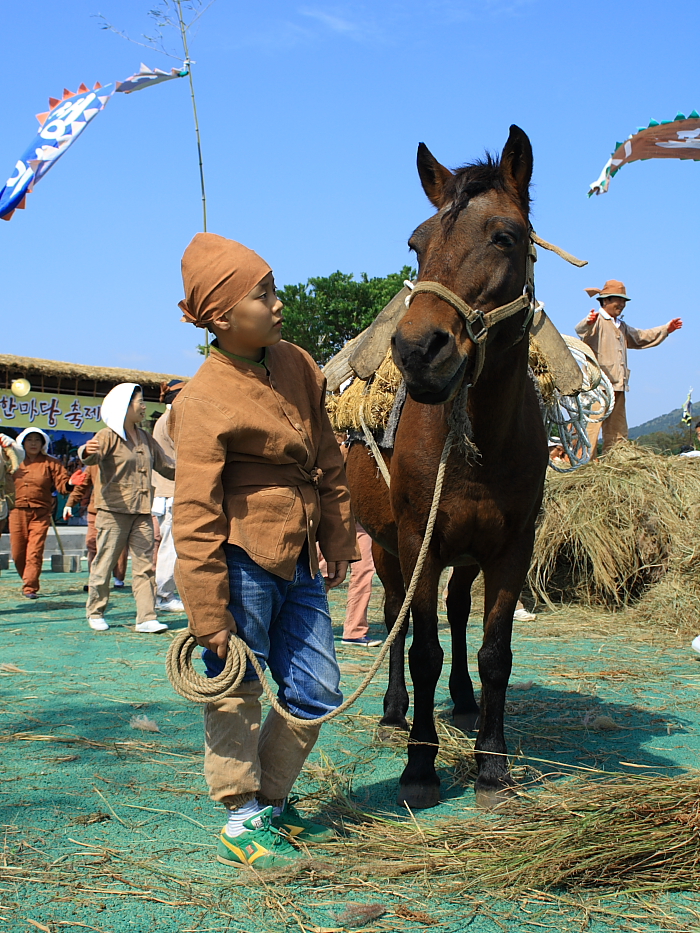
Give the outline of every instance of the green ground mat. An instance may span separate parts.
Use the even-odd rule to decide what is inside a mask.
[[[231,870],[213,859],[224,812],[209,803],[202,774],[202,711],[172,693],[163,669],[170,635],[139,635],[133,630],[134,604],[129,585],[113,595],[107,618],[112,628],[103,634],[90,631],[84,617],[84,574],[43,574],[40,600],[23,599],[13,569],[0,578],[0,795],[2,842],[0,861],[0,931],[149,931],[260,933],[342,931],[346,929],[496,933],[500,931],[700,931],[700,907],[695,891],[531,889],[497,893],[484,888],[479,878],[421,863],[421,834],[449,819],[460,832],[499,826],[500,817],[476,812],[472,784],[472,738],[457,739],[439,760],[444,802],[437,808],[412,815],[394,804],[405,752],[402,742],[382,742],[375,732],[387,676],[382,672],[350,713],[326,726],[297,786],[303,808],[338,827],[338,842],[316,849],[303,870],[266,876]],[[700,664],[683,639],[664,634],[623,631],[613,623],[589,629],[576,625],[575,607],[515,627],[513,672],[507,706],[507,737],[516,775],[549,773],[555,784],[570,774],[596,775],[602,772],[677,776],[697,767],[700,738]],[[414,828],[410,871],[386,876],[374,851],[370,858],[356,829],[359,812]],[[340,643],[346,591],[341,587],[330,599],[345,693],[356,686],[375,655],[372,649],[345,648]],[[448,717],[449,639],[442,615],[441,635],[447,660],[437,693],[439,716]],[[382,634],[381,589],[377,582],[371,608],[372,634]],[[184,615],[168,613],[171,633],[187,624]],[[479,625],[469,631],[473,659],[479,644]],[[136,728],[139,716],[155,723],[156,732]]]

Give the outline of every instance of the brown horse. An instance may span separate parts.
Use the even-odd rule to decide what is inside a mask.
[[[385,621],[389,630],[396,618],[423,539],[441,453],[451,422],[465,426],[479,454],[469,457],[455,445],[449,457],[435,531],[412,606],[413,638],[408,660],[414,689],[414,716],[408,744],[408,763],[400,779],[399,801],[417,809],[434,806],[440,801],[440,783],[434,767],[439,742],[434,723],[434,696],[443,661],[437,626],[438,584],[443,568],[454,566],[447,603],[454,655],[450,683],[456,725],[474,730],[478,719],[476,792],[479,805],[490,806],[511,785],[503,727],[505,697],[512,664],[511,641],[513,614],[530,562],[547,461],[546,438],[535,389],[528,375],[529,301],[517,302],[526,290],[533,301],[528,273],[530,249],[529,192],[533,154],[527,134],[514,125],[499,160],[491,157],[450,172],[421,143],[417,163],[423,189],[438,212],[418,227],[408,242],[419,260],[418,282],[440,283],[449,292],[421,291],[415,295],[393,338],[393,356],[409,391],[396,434],[393,453],[384,455],[392,477],[389,491],[365,445],[353,444],[346,465],[356,516],[374,539],[375,566],[386,590]],[[485,581],[484,638],[478,657],[482,702],[477,705],[467,667],[466,636],[471,587],[481,568]],[[384,725],[407,729],[408,696],[404,676],[404,631],[392,648],[389,685],[384,701]],[[519,310],[489,326],[489,312],[512,302]]]

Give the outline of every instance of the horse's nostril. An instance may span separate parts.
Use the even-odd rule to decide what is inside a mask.
[[[453,338],[449,332],[439,329],[423,335],[418,339],[408,339],[399,331],[392,337],[392,346],[404,366],[418,365],[423,366],[432,364]]]
[[[434,331],[434,333],[428,345],[425,355],[425,362],[429,363],[433,362],[440,352],[447,344],[450,340],[450,336],[448,332],[442,330]]]

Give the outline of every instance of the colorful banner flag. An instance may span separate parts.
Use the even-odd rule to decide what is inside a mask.
[[[139,72],[122,81],[117,83],[115,91],[129,94],[147,87],[177,78],[189,75],[187,68],[179,69],[172,68],[170,73],[157,68],[152,70],[142,63]]]
[[[104,107],[116,89],[113,84],[103,88],[98,82],[91,92],[83,83],[75,93],[65,89],[61,100],[49,98],[50,111],[37,115],[41,128],[31,144],[16,163],[14,171],[0,192],[0,218],[9,221],[15,210],[24,208],[26,195],[33,190],[34,185],[42,178],[78,137],[88,124]]]
[[[691,427],[693,418],[692,413],[692,405],[691,398],[693,389],[690,389],[682,410],[681,423]]]
[[[639,129],[624,142],[617,142],[615,149],[597,180],[591,185],[587,196],[598,195],[607,191],[611,179],[623,166],[633,161],[664,158],[700,160],[700,114],[694,109],[687,118],[682,112],[677,114],[674,120],[658,122],[652,119],[648,127]]]
[[[105,106],[111,96],[116,92],[129,93],[159,83],[188,75],[187,69],[178,70],[173,68],[170,74],[159,69],[151,70],[142,64],[139,72],[123,81],[102,87],[98,82],[91,91],[82,83],[76,93],[65,89],[62,99],[49,98],[49,112],[37,114],[41,129],[15,165],[14,171],[0,191],[0,219],[9,221],[16,210],[25,208],[26,196],[79,136],[88,124]]]

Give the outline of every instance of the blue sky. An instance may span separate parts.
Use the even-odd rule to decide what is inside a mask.
[[[411,261],[405,243],[413,228],[432,212],[418,182],[414,161],[417,144],[423,140],[442,163],[454,167],[504,143],[513,122],[530,135],[535,155],[533,222],[539,235],[590,261],[581,271],[542,251],[537,271],[537,293],[560,330],[569,333],[592,306],[582,288],[622,278],[632,299],[625,318],[641,328],[682,316],[686,326],[657,349],[631,353],[630,425],[680,406],[691,384],[700,398],[699,329],[695,305],[700,206],[700,164],[670,160],[630,164],[612,182],[609,194],[588,200],[585,194],[618,141],[652,118],[660,120],[700,107],[697,59],[691,39],[699,24],[698,2],[556,2],[552,0],[376,0],[372,3],[217,0],[203,16],[191,44],[204,149],[210,230],[245,242],[269,260],[281,285],[336,271],[384,275]],[[199,364],[194,329],[179,322],[180,254],[201,224],[196,154],[187,81],[182,80],[113,100],[29,198],[29,207],[0,228],[4,352],[80,362],[192,374]],[[150,0],[37,0],[32,4],[4,4],[0,173],[6,178],[36,130],[35,115],[65,88],[123,79],[141,63],[167,68],[176,63],[100,29],[98,13],[137,40],[151,29]]]

